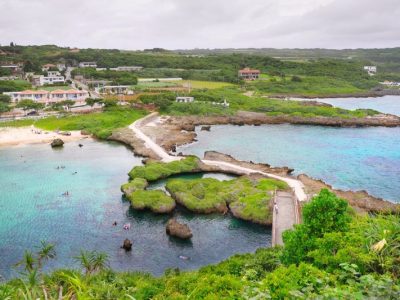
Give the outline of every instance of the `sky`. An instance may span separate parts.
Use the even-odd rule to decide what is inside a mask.
[[[330,48],[334,49],[353,48],[379,48],[400,46],[400,0],[63,0],[0,0],[0,45],[7,45],[12,41],[21,45],[31,45],[54,44],[61,46],[85,48],[142,49],[158,47],[168,49],[221,48]]]

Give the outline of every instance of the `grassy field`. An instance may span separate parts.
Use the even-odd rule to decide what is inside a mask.
[[[34,125],[39,128],[46,130],[61,130],[65,131],[72,130],[85,130],[99,138],[106,138],[111,134],[114,129],[124,127],[145,116],[146,112],[130,109],[112,108],[114,109],[109,109],[101,113],[96,113],[81,115],[67,115],[64,117],[52,117],[36,121]]]
[[[353,94],[367,92],[368,88],[359,87],[345,80],[321,76],[302,76],[300,81],[292,81],[290,75],[284,79],[279,79],[275,76],[273,77],[269,77],[268,80],[258,80],[247,84],[249,88],[268,95],[271,94],[294,95],[309,96],[322,96],[344,94]]]
[[[213,105],[210,101],[202,103],[195,102],[193,103],[180,103],[172,102],[168,104],[162,112],[170,115],[226,115],[233,114],[238,111],[248,111],[264,113],[271,115],[287,115],[307,117],[323,116],[328,117],[353,118],[354,117],[365,117],[369,115],[373,115],[379,113],[373,110],[356,110],[352,111],[334,107],[319,106],[307,104],[297,101],[273,99],[257,96],[250,97],[243,95],[243,92],[237,88],[226,88],[220,89],[210,90],[206,92],[197,92],[195,99],[201,99],[202,94],[209,99],[215,99],[212,101],[220,102],[221,99],[226,99],[230,106],[226,108],[220,105]]]
[[[226,82],[206,81],[186,80],[182,80],[184,81],[179,81],[181,84],[182,85],[186,87],[190,85],[192,89],[215,89],[234,86],[234,84]]]
[[[29,126],[35,123],[35,120],[29,119],[25,119],[27,120],[19,120],[3,122],[0,122],[0,128],[3,127],[22,127]]]

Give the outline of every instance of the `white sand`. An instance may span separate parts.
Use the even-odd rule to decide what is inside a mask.
[[[14,128],[10,127],[0,128],[0,146],[5,146],[26,144],[45,143],[50,143],[53,139],[57,138],[61,138],[64,142],[73,141],[86,138],[88,137],[81,135],[80,131],[71,131],[71,136],[64,136],[60,134],[53,132],[41,130],[36,128],[32,126],[33,127],[26,127]],[[40,130],[41,134],[34,133]]]

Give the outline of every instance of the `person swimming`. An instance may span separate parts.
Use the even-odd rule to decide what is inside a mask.
[[[129,230],[131,228],[131,224],[129,223],[127,223],[123,225],[123,229],[125,230]]]

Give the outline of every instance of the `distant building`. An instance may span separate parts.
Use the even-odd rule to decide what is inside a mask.
[[[22,70],[21,66],[16,64],[8,64],[6,65],[1,65],[0,67],[5,69],[9,69],[13,75],[17,74],[18,73]]]
[[[54,75],[45,76],[41,75],[34,75],[31,77],[31,81],[33,85],[37,86],[63,84],[65,83],[65,79],[64,76]],[[58,70],[53,72],[57,72],[58,74]],[[51,73],[52,71],[48,72]]]
[[[183,103],[190,103],[194,102],[194,97],[176,97],[176,102]]]
[[[10,96],[12,102],[17,103],[22,100],[26,99],[41,103],[48,104],[56,102],[62,102],[60,101],[70,100],[74,101],[78,103],[82,102],[83,103],[89,96],[87,91],[76,90],[70,89],[72,90],[58,90],[52,91],[38,90],[32,91],[34,90],[27,90],[19,92],[7,92],[3,93]]]
[[[20,79],[19,77],[15,76],[2,76],[1,78],[0,76],[0,81],[8,81]]]
[[[369,75],[375,75],[377,72],[377,67],[375,66],[364,66],[363,69],[367,71]]]
[[[95,90],[97,93],[110,95],[111,94],[125,94],[129,95],[134,93],[133,92],[131,89],[131,86],[127,85],[106,85],[95,88]]]
[[[60,72],[58,71],[48,71],[47,74],[47,76],[51,77],[54,76],[61,76]]]
[[[56,65],[52,64],[46,64],[42,66],[42,71],[45,72],[51,69],[52,68],[56,68]]]
[[[259,70],[247,68],[243,68],[245,69],[239,70],[238,74],[239,78],[246,80],[254,80],[258,79],[261,72]]]
[[[95,68],[97,67],[97,63],[95,62],[80,62],[79,65],[80,68],[90,67]]]
[[[110,68],[110,70],[119,71],[139,71],[144,68],[140,66],[119,66],[115,68]]]
[[[57,67],[57,68],[60,72],[66,69],[66,65],[63,63],[58,63],[56,67]]]

